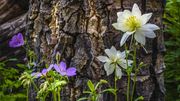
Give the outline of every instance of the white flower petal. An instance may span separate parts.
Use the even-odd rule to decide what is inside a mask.
[[[96,58],[102,62],[109,62],[109,61],[108,57],[104,56],[99,56]]]
[[[130,17],[131,15],[132,17],[132,13],[128,10],[124,10],[123,14],[122,15],[123,18],[126,19]]]
[[[157,25],[148,23],[148,24],[143,25],[142,28],[154,30],[152,31],[156,30],[159,30],[160,29]]]
[[[124,59],[126,56],[126,52],[124,51],[122,52],[120,52],[121,59],[122,57]],[[127,55],[129,53],[128,49],[127,51]]]
[[[118,63],[122,68],[127,69],[127,67],[126,60],[122,60]]]
[[[152,15],[152,13],[146,13],[148,14],[143,14],[141,17],[142,25],[146,24],[148,22]]]
[[[115,47],[113,46],[109,49],[105,49],[105,53],[107,54],[109,58],[115,57],[117,55],[117,51]]]
[[[112,25],[115,29],[120,30],[124,32],[128,31],[127,30],[127,28],[125,27],[123,27],[123,23],[117,22],[118,23],[113,23]]]
[[[146,32],[144,33],[146,37],[151,38],[155,38],[156,36],[154,32],[152,31],[148,31],[150,32]]]
[[[119,80],[122,76],[122,72],[120,68],[120,67],[117,66],[116,69],[116,75],[118,78]]]
[[[113,57],[113,53],[109,50],[111,49],[105,49],[105,53],[109,56],[107,57]]]
[[[117,16],[118,18],[122,17],[123,13],[124,12],[117,12]]]
[[[140,17],[141,16],[141,12],[137,4],[135,3],[133,6],[132,10],[132,14],[136,16],[136,17]]]
[[[108,76],[114,72],[114,67],[109,64],[110,63],[105,63],[104,66],[105,72],[106,70],[107,76]]]
[[[140,32],[136,32],[134,36],[134,37],[137,42],[143,44],[141,45],[145,45],[145,38],[144,34],[143,34]]]
[[[128,60],[128,66],[131,66],[133,62],[132,60]]]
[[[117,53],[117,51],[115,47],[113,45],[110,50],[115,56]]]
[[[136,33],[141,34],[139,35],[143,35],[149,38],[155,38],[156,36],[154,32],[152,31],[154,30],[149,29],[144,27],[143,29],[143,27],[139,29],[139,31],[138,29]]]
[[[120,42],[120,46],[124,46],[123,45],[126,41],[129,36],[134,33],[134,31],[132,32],[126,32],[122,37],[121,41]]]

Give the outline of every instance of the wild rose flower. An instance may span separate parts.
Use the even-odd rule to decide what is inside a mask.
[[[133,35],[135,39],[138,43],[139,43],[143,45],[145,45],[145,37],[151,38],[155,38],[156,36],[154,32],[152,32],[159,29],[159,27],[154,24],[147,23],[151,17],[152,15],[152,13],[142,14],[144,15],[142,15],[140,10],[137,4],[134,4],[132,10],[132,12],[128,11],[130,10],[125,10],[122,12],[118,12],[117,14],[118,18],[117,19],[117,23],[113,23],[112,25],[115,29],[120,30],[126,33],[122,36],[121,42],[120,40],[120,45],[122,46],[130,35],[135,34]]]
[[[106,52],[107,56],[100,56],[96,57],[102,62],[105,63],[104,66],[105,72],[106,70],[107,76],[108,76],[114,72],[115,69],[116,72],[116,76],[119,78],[121,78],[122,74],[121,68],[118,66],[120,66],[125,69],[127,69],[126,58],[125,60],[126,55],[125,52],[123,52],[117,51],[115,47],[113,46],[112,45],[111,49],[105,49],[105,54]],[[128,66],[130,66],[133,61],[132,60],[128,60]]]
[[[74,76],[76,75],[76,68],[74,67],[69,67],[68,69],[65,62],[60,62],[60,64],[54,64],[54,69],[63,76],[69,76],[67,77]]]
[[[19,47],[23,45],[24,45],[24,41],[22,33],[18,33],[17,35],[14,35],[9,43],[9,46],[14,48]]]

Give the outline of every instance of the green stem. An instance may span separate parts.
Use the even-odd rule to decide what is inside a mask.
[[[116,69],[115,67],[115,71],[114,82],[114,88],[116,92],[115,95],[115,101],[117,101],[117,87],[116,83],[117,79],[116,74]]]
[[[133,61],[133,65],[135,72],[135,74],[133,78],[133,85],[132,92],[131,101],[133,101],[133,98],[136,84],[137,73],[136,68],[137,70],[136,63],[136,44],[134,47],[134,52],[133,59],[134,63]]]
[[[59,87],[58,90],[58,101],[61,101],[60,95],[60,91],[61,91]]]
[[[45,98],[46,100],[47,92],[44,97],[43,95],[43,97],[42,101],[46,101]]]
[[[55,90],[54,92],[53,90],[53,101],[57,101],[56,94]]]
[[[129,101],[130,95],[129,91],[130,93],[130,76],[128,72],[128,76],[127,74],[128,78],[128,82],[127,89],[127,101]]]
[[[36,85],[32,79],[32,83],[35,88],[36,91],[38,92],[39,91]]]
[[[126,98],[127,96],[126,100],[127,98],[127,101],[129,101],[130,95],[129,91],[130,93],[130,76],[131,72],[129,71],[128,64],[128,58],[127,47],[125,43],[125,47],[126,61],[126,65],[128,70],[127,73],[127,80],[128,78],[127,82],[128,80],[127,91]]]
[[[26,101],[28,101],[29,89],[29,85],[27,88],[27,97]]]

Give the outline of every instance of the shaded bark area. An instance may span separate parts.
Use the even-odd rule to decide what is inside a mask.
[[[9,41],[12,36],[19,32],[24,32],[27,25],[26,21],[27,17],[26,11],[27,13],[28,9],[28,0],[1,0],[0,3],[0,61],[4,61],[3,60],[9,59],[9,57],[13,58],[15,57],[19,58],[20,57],[21,59],[25,57],[25,51],[22,51],[22,48],[18,48],[14,49],[10,48],[8,44]]]
[[[9,37],[16,33],[20,31],[26,31],[26,38],[28,39],[28,43],[32,48],[35,52],[37,56],[37,63],[40,63],[39,68],[45,64],[55,63],[55,56],[56,52],[60,52],[61,56],[61,60],[66,62],[69,66],[73,66],[77,68],[78,72],[76,77],[70,79],[70,84],[63,90],[61,95],[62,101],[76,101],[79,97],[86,96],[82,92],[87,89],[86,83],[89,78],[95,83],[102,79],[107,79],[113,86],[113,75],[109,77],[106,76],[103,66],[103,64],[98,61],[96,57],[104,54],[104,49],[112,47],[112,45],[121,50],[124,49],[119,47],[119,42],[123,33],[114,29],[111,24],[116,22],[117,17],[116,13],[125,9],[131,9],[133,4],[137,3],[143,12],[144,13],[149,12],[153,12],[153,17],[150,22],[154,23],[162,28],[162,24],[163,2],[160,0],[92,0],[29,0],[29,9],[26,15],[22,15],[16,18],[11,21],[7,21],[11,18],[4,17],[5,21],[0,21],[0,42],[3,42],[4,46],[1,46],[2,50],[3,50],[5,46]],[[141,95],[145,98],[144,101],[164,101],[164,91],[163,73],[164,67],[163,54],[162,54],[165,50],[163,42],[163,35],[162,31],[157,31],[157,38],[153,39],[148,39],[145,47],[149,53],[146,53],[142,48],[138,50],[138,55],[137,59],[138,63],[142,61],[146,64],[146,67],[142,68],[138,76],[135,94],[136,97]],[[118,81],[118,96],[119,101],[125,101],[126,95],[126,89],[127,79],[125,74],[122,79]],[[113,101],[114,97],[112,94],[103,94],[99,101]],[[31,88],[30,101],[35,101],[35,94]],[[4,1],[9,1],[7,0],[1,0],[0,4]],[[0,10],[0,14],[5,11],[4,10]],[[13,18],[16,16],[12,14]]]

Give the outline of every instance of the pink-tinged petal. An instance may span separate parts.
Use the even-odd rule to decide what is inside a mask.
[[[60,67],[56,64],[54,64],[54,69],[58,72],[60,73]]]
[[[68,76],[75,76],[76,74],[76,68],[72,67],[71,67],[67,69],[66,74]]]

